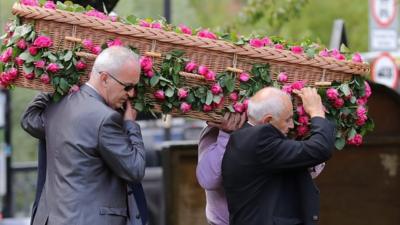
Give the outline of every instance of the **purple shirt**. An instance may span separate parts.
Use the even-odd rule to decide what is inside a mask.
[[[198,151],[198,164],[196,170],[197,179],[201,187],[205,189],[206,197],[206,215],[208,223],[214,225],[229,225],[229,215],[226,197],[222,185],[221,165],[223,157],[230,134],[222,131],[214,127],[207,126],[202,132],[200,137]],[[309,172],[313,179],[317,177],[322,171],[324,168],[325,162],[314,167],[309,168]]]
[[[209,224],[218,225],[229,225],[229,216],[226,198],[222,185],[221,166],[222,160],[229,138],[229,134],[219,130],[218,128],[207,126],[202,132],[199,143],[198,154],[198,163],[196,171],[197,179],[201,187],[205,189],[206,197],[206,217]]]

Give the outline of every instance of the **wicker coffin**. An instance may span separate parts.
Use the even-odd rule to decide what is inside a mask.
[[[269,63],[272,75],[284,71],[290,74],[289,82],[300,80],[307,80],[309,85],[333,81],[346,81],[351,79],[353,75],[361,75],[369,72],[369,66],[361,63],[355,63],[317,56],[311,59],[303,54],[295,54],[289,51],[270,48],[254,48],[250,46],[239,46],[220,40],[213,40],[156,29],[142,27],[104,20],[78,13],[27,6],[16,3],[11,11],[25,23],[34,21],[35,31],[45,33],[52,38],[55,44],[52,50],[72,49],[77,42],[84,39],[91,39],[97,44],[103,44],[108,40],[118,38],[126,45],[133,46],[139,50],[140,54],[154,56],[155,63],[160,63],[164,54],[172,50],[179,49],[186,52],[185,56],[199,64],[205,65],[216,73],[228,70],[240,70],[249,71],[254,63]],[[22,75],[14,83],[18,86],[45,91],[52,91],[52,86],[44,84],[38,80],[26,80]],[[213,121],[218,121],[221,117],[218,112],[208,113],[192,111],[184,115],[175,110],[172,114]],[[204,77],[182,73],[182,78],[189,86],[205,82]],[[82,53],[89,63],[87,75],[94,59],[93,55]],[[155,111],[160,111],[160,107],[155,106]],[[150,93],[147,98],[153,98]],[[225,104],[229,104],[228,100]]]

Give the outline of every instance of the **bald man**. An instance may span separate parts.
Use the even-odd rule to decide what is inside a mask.
[[[286,138],[287,133],[293,126],[293,108],[290,97],[279,89],[269,87],[259,91],[250,99],[248,107],[248,123],[237,131],[232,133],[222,161],[222,169],[223,185],[227,200],[230,217],[229,224],[234,225],[280,225],[315,225],[319,218],[319,190],[315,187],[308,169],[326,161],[331,157],[334,148],[335,132],[335,127],[326,119],[321,99],[316,90],[311,88],[305,88],[297,93],[302,100],[305,110],[311,118],[311,128],[310,137],[304,141],[297,141]]]

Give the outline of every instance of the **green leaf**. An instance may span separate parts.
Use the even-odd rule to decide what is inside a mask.
[[[186,97],[186,101],[189,103],[192,103],[196,101],[196,99],[193,93],[191,93]]]
[[[225,86],[226,84],[226,88],[229,93],[233,92],[235,87],[235,80],[233,76],[229,76],[224,80],[226,81]]]
[[[230,105],[226,108],[231,112],[234,113],[235,111],[232,105]]]
[[[65,62],[70,61],[73,55],[72,51],[68,50],[70,51],[66,51],[68,52],[64,55],[64,60]]]
[[[87,5],[86,7],[86,11],[89,11],[94,9],[91,5]]]
[[[27,73],[28,74],[33,72],[34,68],[33,66],[28,66],[25,64],[24,63],[23,68],[24,73]]]
[[[26,51],[22,53],[18,56],[25,61],[33,62],[31,61],[33,61],[33,57],[34,56],[30,55],[30,53]]]
[[[34,72],[36,76],[36,77],[40,77],[43,73],[43,70],[41,69],[36,68],[35,67]]]
[[[137,18],[137,17],[133,15],[129,15],[126,19],[126,21],[130,24],[136,24]]]
[[[153,76],[150,80],[150,86],[153,87],[157,85],[160,79],[160,76]]]
[[[351,93],[349,85],[346,83],[341,85],[340,84],[340,89],[344,94],[346,96],[350,95]]]
[[[61,2],[57,1],[56,3],[57,9],[64,10],[66,10],[67,6],[65,5]]]
[[[223,96],[222,94],[218,95],[213,97],[213,102],[218,103],[216,104],[220,103]]]
[[[341,137],[342,138],[337,138],[335,142],[335,146],[338,150],[342,150],[344,148],[345,144],[345,139]]]
[[[350,53],[350,49],[344,44],[342,43],[340,47],[340,52],[343,53]]]
[[[174,95],[174,89],[169,87],[169,89],[168,87],[166,91],[165,92],[165,96],[170,98],[171,97]]]
[[[52,80],[52,85],[54,86],[58,86],[60,81],[60,78],[58,77],[54,77]]]
[[[177,49],[179,50],[173,50],[170,52],[173,56],[178,58],[184,55],[185,53],[185,51],[181,50]]]
[[[75,4],[73,8],[73,12],[75,12],[82,13],[86,11],[84,7],[79,5]]]
[[[211,91],[209,89],[207,92],[207,95],[205,104],[210,105],[212,103],[213,99],[213,95]]]
[[[59,85],[60,89],[64,92],[67,92],[69,90],[70,86],[67,81],[63,78],[60,79],[60,83]]]
[[[144,104],[142,103],[136,102],[134,106],[135,109],[141,112],[141,110],[142,112],[144,108]]]
[[[354,137],[357,133],[355,129],[353,128],[351,128],[350,132],[348,134],[348,138],[346,139],[350,139],[354,138]]]
[[[314,57],[316,53],[316,49],[314,48],[310,48],[306,50],[306,54],[308,58],[314,58]]]
[[[40,5],[44,5],[47,1],[48,0],[39,0]]]

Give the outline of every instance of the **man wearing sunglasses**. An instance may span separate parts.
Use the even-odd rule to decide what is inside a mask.
[[[88,82],[80,88],[78,92],[68,95],[58,102],[51,102],[49,95],[39,94],[28,107],[24,113],[21,122],[23,128],[33,136],[42,140],[46,140],[46,158],[47,164],[45,181],[33,220],[34,225],[94,224],[99,225],[126,225],[129,217],[131,221],[145,216],[129,210],[127,204],[128,192],[135,192],[139,182],[144,177],[145,163],[145,153],[140,128],[135,121],[137,113],[130,104],[129,99],[134,97],[134,86],[138,83],[140,76],[140,66],[138,56],[128,49],[123,47],[110,47],[102,52],[96,59]],[[124,107],[124,114],[116,111]],[[127,190],[127,183],[131,188]]]

